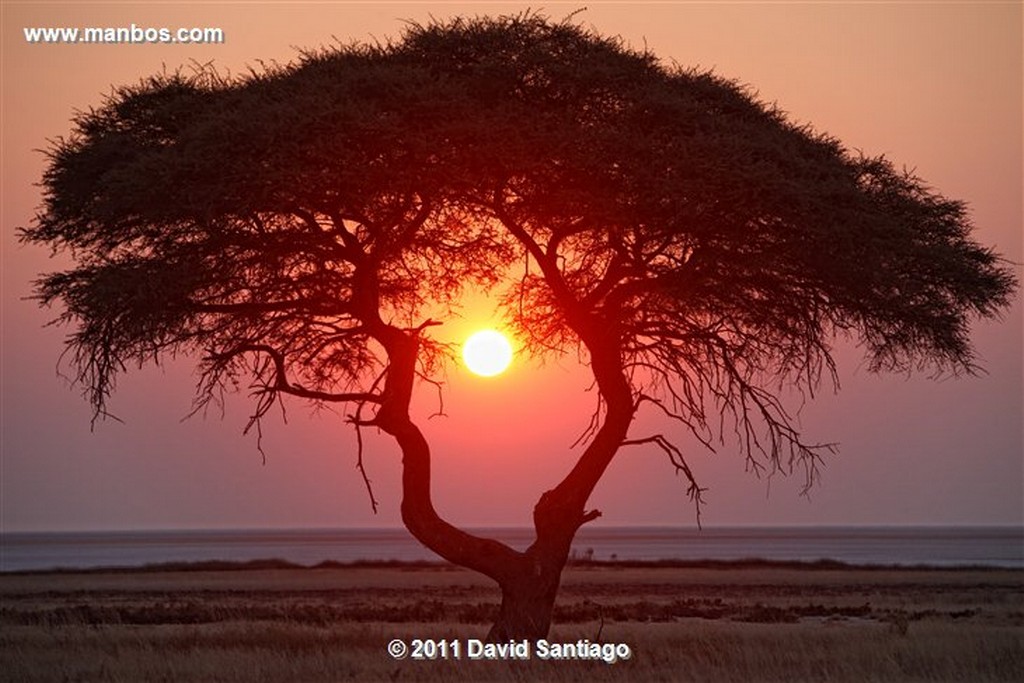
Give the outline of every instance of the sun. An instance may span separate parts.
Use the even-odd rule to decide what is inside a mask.
[[[513,355],[512,345],[502,333],[489,329],[476,332],[467,339],[463,346],[462,354],[464,362],[471,372],[484,377],[491,377],[501,373],[510,365]]]

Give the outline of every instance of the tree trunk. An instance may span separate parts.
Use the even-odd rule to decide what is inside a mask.
[[[526,639],[533,640],[546,637],[551,625],[555,600],[559,586],[562,567],[545,567],[538,563],[534,565],[535,571],[520,572],[503,583],[501,607],[497,618],[487,635],[488,642],[501,642]]]
[[[479,537],[452,526],[436,513],[431,498],[431,451],[420,429],[411,421],[408,411],[415,374],[418,345],[418,336],[378,322],[376,338],[386,347],[390,361],[382,404],[372,423],[395,438],[403,452],[403,481],[402,518],[409,531],[426,546],[452,563],[480,572],[495,580],[503,591],[500,613],[487,638],[493,642],[545,638],[550,629],[557,592],[573,538],[581,525],[600,516],[600,512],[583,510],[590,494],[625,437],[635,409],[628,383],[623,376],[615,346],[592,351],[592,365],[606,406],[603,423],[571,472],[553,489],[543,494],[534,509],[535,542],[523,553],[495,540]]]
[[[597,511],[585,513],[580,502],[555,489],[544,493],[535,507],[533,514],[537,540],[522,555],[523,561],[517,564],[514,572],[499,581],[502,592],[502,602],[498,616],[488,635],[488,640],[492,642],[527,639],[533,640],[546,637],[551,625],[555,600],[559,589],[562,572],[566,564],[573,539],[580,526],[598,516]]]

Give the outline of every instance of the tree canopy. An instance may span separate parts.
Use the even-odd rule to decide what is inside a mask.
[[[82,384],[101,415],[119,371],[175,352],[201,358],[200,405],[242,381],[254,388],[257,421],[280,395],[355,404],[354,423],[379,427],[397,438],[405,454],[403,518],[417,536],[444,556],[511,583],[504,572],[525,555],[451,530],[429,508],[429,451],[407,413],[416,378],[430,381],[447,350],[431,338],[429,328],[457,306],[466,288],[501,288],[504,314],[532,354],[579,353],[592,370],[603,401],[575,469],[537,504],[538,541],[525,556],[558,556],[580,525],[598,513],[583,511],[589,494],[620,446],[647,442],[663,448],[699,496],[695,479],[671,437],[628,434],[635,412],[647,402],[711,445],[734,429],[740,448],[756,466],[813,468],[819,450],[802,441],[776,394],[784,384],[812,391],[835,371],[830,345],[838,334],[857,338],[877,370],[932,366],[955,371],[972,370],[971,318],[998,315],[1016,284],[996,252],[973,241],[968,210],[885,159],[858,154],[758,99],[750,89],[710,72],[680,68],[576,25],[526,14],[410,26],[396,43],[329,47],[304,53],[296,62],[229,78],[212,70],[166,73],[114,91],[102,106],[76,116],[73,133],[50,148],[42,209],[22,239],[71,253],[75,266],[39,279],[38,298],[64,306],[60,317],[75,328],[69,342]],[[422,506],[406,505],[419,489]]]

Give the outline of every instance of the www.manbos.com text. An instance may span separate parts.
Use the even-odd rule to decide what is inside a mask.
[[[133,23],[127,26],[95,27],[23,27],[23,33],[27,43],[55,44],[216,44],[225,42],[225,31],[220,27],[182,27],[176,28],[139,26]]]

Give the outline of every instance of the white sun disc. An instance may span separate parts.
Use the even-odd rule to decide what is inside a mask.
[[[462,353],[465,364],[475,374],[486,377],[498,375],[506,369],[511,362],[513,354],[512,346],[505,336],[494,330],[482,330],[471,335],[464,343]]]

